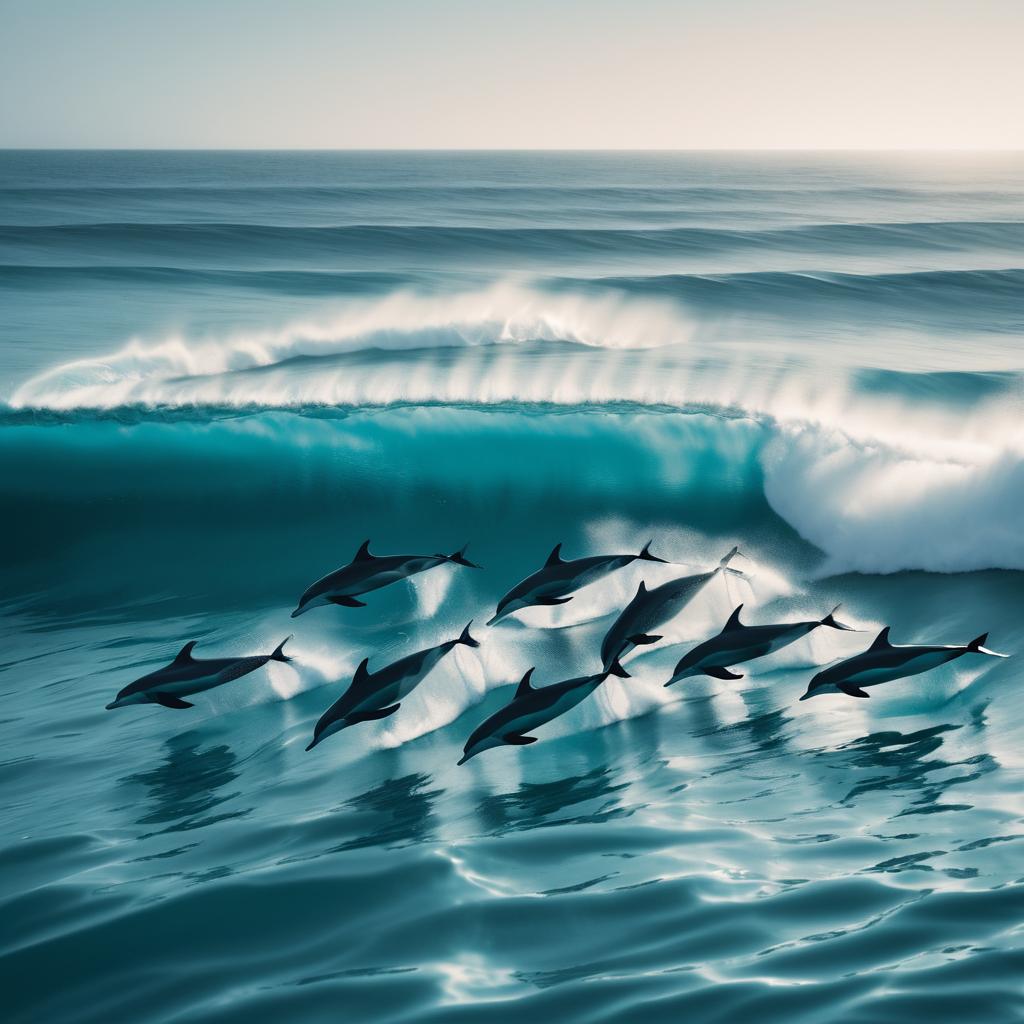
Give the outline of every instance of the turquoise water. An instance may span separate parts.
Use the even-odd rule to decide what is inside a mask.
[[[556,1021],[1011,1021],[1024,1017],[1023,682],[1024,504],[1024,159],[1018,156],[1,152],[0,157],[0,692],[0,975],[9,1021],[506,1021],[528,1014]],[[531,665],[539,684],[597,671],[603,632],[638,587],[710,567],[736,543],[751,581],[718,578],[669,626],[664,639],[527,746],[488,751],[457,768],[465,740]],[[367,655],[374,667],[457,634],[471,617],[481,648],[450,654],[391,718],[349,729],[305,753],[314,725]],[[983,631],[1008,660],[976,658],[872,690],[871,699],[798,699],[819,667],[862,650],[886,623],[896,643],[965,643]],[[726,682],[708,678],[662,687],[684,650],[718,631],[740,601],[748,623],[818,618],[838,603],[858,634],[820,630]],[[194,709],[104,708],[121,688],[198,639],[197,656],[269,653],[290,632],[293,658],[196,697]],[[308,583],[349,560],[366,536],[377,553],[468,550],[484,571],[444,567],[367,597],[368,607],[288,615]],[[636,551],[648,540],[671,565],[637,563],[553,607],[484,627],[498,598],[562,542],[565,556]]]

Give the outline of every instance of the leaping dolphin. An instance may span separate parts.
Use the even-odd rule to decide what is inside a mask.
[[[457,764],[461,765],[485,750],[504,745],[526,745],[535,742],[537,738],[525,735],[569,711],[597,689],[611,673],[605,670],[595,675],[574,678],[540,688],[533,687],[530,680],[534,669],[530,668],[524,675],[511,702],[485,720],[471,735],[464,748],[464,754]]]
[[[195,706],[181,698],[205,691],[246,675],[262,667],[270,661],[289,662],[290,658],[283,653],[284,646],[292,637],[287,637],[271,654],[234,658],[196,659],[191,655],[197,641],[187,642],[176,657],[166,666],[131,683],[120,691],[114,701],[106,706],[107,710],[138,704],[155,703],[171,709],[185,709]]]
[[[766,656],[785,647],[822,626],[845,631],[856,631],[833,617],[839,606],[819,620],[752,626],[743,625],[739,616],[744,605],[740,604],[734,611],[719,634],[695,647],[680,659],[666,687],[690,676],[705,675],[720,679],[734,680],[742,678],[742,674],[731,672],[728,667]]]
[[[446,654],[460,644],[475,648],[481,646],[469,633],[471,621],[464,629],[459,637],[403,657],[373,673],[368,671],[368,658],[364,658],[358,666],[348,689],[321,717],[315,725],[313,739],[305,749],[310,750],[328,737],[354,724],[386,718],[398,711],[401,702],[430,672]]]
[[[867,687],[922,673],[959,658],[966,654],[981,654],[1002,658],[1009,657],[983,647],[989,634],[982,634],[964,646],[891,645],[888,638],[890,626],[882,629],[869,649],[822,671],[814,676],[801,700],[825,693],[840,692],[857,698],[868,698]]]
[[[439,554],[431,556],[411,555],[373,556],[369,550],[369,539],[362,544],[351,562],[318,580],[305,591],[291,617],[297,617],[314,607],[330,604],[352,607],[362,607],[366,604],[355,597],[376,590],[442,564],[452,563],[473,568],[481,568],[465,557],[465,547],[450,555]]]
[[[618,661],[637,646],[657,643],[663,636],[651,632],[675,617],[718,573],[727,573],[748,579],[745,573],[728,567],[728,563],[739,553],[738,547],[733,547],[713,570],[668,581],[650,590],[641,582],[635,596],[619,615],[606,634],[601,647],[602,666],[607,671],[617,674]]]
[[[561,556],[561,543],[555,546],[543,567],[526,578],[514,587],[498,602],[495,615],[486,623],[490,627],[506,616],[526,607],[562,605],[571,600],[573,592],[637,560],[666,562],[650,553],[650,541],[638,554],[599,555],[564,561]]]

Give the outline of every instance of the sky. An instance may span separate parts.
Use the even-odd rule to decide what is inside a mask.
[[[371,0],[0,0],[0,147],[195,148],[828,149],[1024,149],[1024,0]]]

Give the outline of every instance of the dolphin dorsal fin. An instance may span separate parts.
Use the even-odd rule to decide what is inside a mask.
[[[531,677],[535,669],[531,667],[524,675],[518,685],[515,696],[517,698],[521,697],[533,691],[534,689],[531,684]]]
[[[368,668],[368,657],[366,657],[358,665],[353,676],[352,684],[358,684],[370,675]]]
[[[740,620],[740,614],[743,608],[742,602],[732,613],[729,618],[722,631],[723,633],[734,629],[742,628],[743,624]]]
[[[561,546],[562,546],[560,541],[552,550],[545,564],[545,567],[563,563],[560,552]]]
[[[193,661],[192,653],[197,641],[188,641],[173,660],[173,664],[183,664]]]
[[[879,633],[868,650],[875,650],[888,648],[892,646],[889,640],[889,635],[890,627],[886,625]]]
[[[645,581],[641,580],[638,587],[634,600],[638,598],[647,594],[647,590],[646,586]]]
[[[374,557],[369,551],[369,539],[367,539],[359,548],[354,557],[353,561],[357,562],[361,561],[370,560]]]

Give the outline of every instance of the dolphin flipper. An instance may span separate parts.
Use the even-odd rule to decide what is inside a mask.
[[[868,698],[871,696],[864,690],[851,683],[836,684],[838,689],[849,696],[861,698]]]
[[[346,596],[333,596],[326,599],[331,603],[338,606],[352,607],[365,607],[365,602],[362,602],[352,597]]]
[[[724,667],[717,666],[714,666],[703,669],[704,674],[718,679],[727,680],[734,680],[743,678],[742,674],[735,673]]]
[[[538,738],[520,735],[520,734],[511,733],[503,736],[503,740],[508,744],[515,745],[527,745],[536,742]]]
[[[628,640],[635,646],[650,645],[658,642],[664,638],[660,635],[655,635],[640,633],[628,637]]]
[[[552,606],[564,604],[572,600],[572,596],[560,598],[554,597],[539,597],[534,600],[537,605],[548,606]]]
[[[148,696],[151,701],[159,704],[164,707],[172,709],[185,709],[193,707],[193,704],[163,692],[151,692]]]
[[[347,716],[349,723],[359,723],[367,721],[379,720],[388,717],[398,711],[401,705],[400,702],[384,708],[362,712],[355,712]]]

